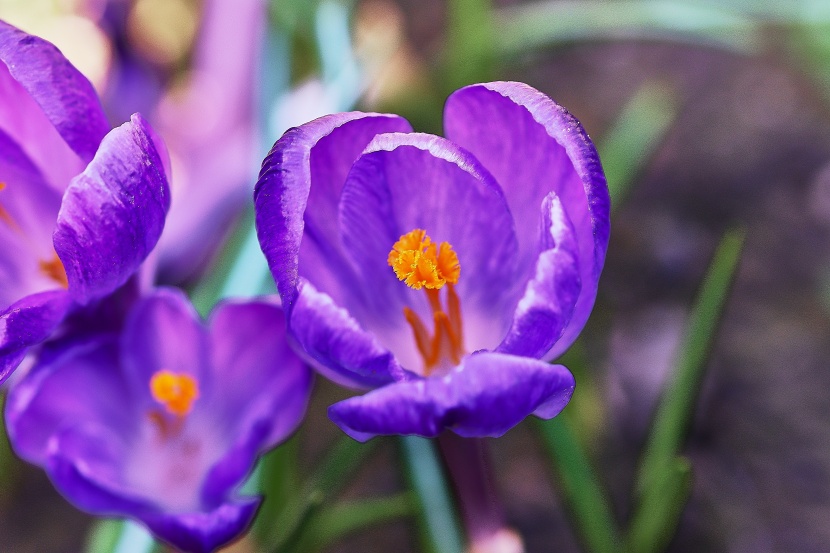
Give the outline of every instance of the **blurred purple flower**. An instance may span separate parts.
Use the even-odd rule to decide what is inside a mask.
[[[0,383],[19,364],[29,347],[46,339],[75,305],[85,304],[122,286],[150,252],[160,236],[169,203],[169,191],[165,172],[166,150],[149,125],[137,114],[130,121],[111,131],[92,85],[49,43],[0,21],[0,228],[0,356]]]
[[[311,372],[285,344],[285,318],[279,306],[266,300],[219,304],[204,327],[182,293],[172,289],[159,289],[134,305],[121,335],[103,335],[47,348],[31,371],[9,393],[6,414],[10,441],[19,456],[44,468],[60,492],[81,509],[100,516],[128,516],[142,522],[160,538],[187,552],[210,552],[239,535],[251,521],[260,500],[236,494],[258,455],[290,436],[303,417],[310,391]]]
[[[464,87],[449,97],[443,118],[448,139],[412,132],[408,122],[395,115],[348,113],[326,116],[286,132],[266,157],[255,192],[256,223],[260,242],[283,300],[291,334],[325,374],[345,386],[379,389],[332,405],[328,414],[347,434],[362,440],[380,434],[436,435],[448,428],[462,436],[499,436],[530,414],[550,419],[569,402],[575,382],[565,367],[547,364],[573,343],[592,310],[609,237],[609,195],[596,150],[577,120],[543,94],[524,84],[498,82]]]

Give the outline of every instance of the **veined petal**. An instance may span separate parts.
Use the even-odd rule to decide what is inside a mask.
[[[364,441],[378,435],[393,434],[415,435],[433,437],[448,429],[464,437],[499,437],[529,415],[537,411],[547,417],[555,416],[569,401],[575,386],[572,374],[564,367],[527,358],[484,352],[467,356],[458,367],[443,377],[422,379],[392,384],[366,394],[339,402],[329,407],[329,416],[343,431],[357,440]]]
[[[393,354],[379,344],[373,335],[365,331],[346,310],[340,307],[326,294],[318,291],[307,281],[301,280],[294,308],[291,312],[289,322],[291,335],[314,363],[316,369],[330,379],[342,385],[355,388],[371,388],[412,377],[400,365]]]
[[[352,112],[326,116],[286,132],[275,144],[264,161],[254,193],[257,232],[261,246],[275,280],[287,315],[294,309],[300,276],[331,295],[339,303],[342,298],[341,289],[355,285],[350,278],[351,266],[341,250],[337,224],[338,203],[342,187],[351,166],[375,135],[384,132],[405,132],[412,129],[405,120],[398,116]]]
[[[403,365],[411,368],[421,364],[409,330],[404,323],[403,306],[409,306],[425,320],[431,320],[431,310],[423,293],[409,288],[399,281],[387,263],[389,251],[402,234],[421,228],[436,242],[448,242],[457,253],[461,268],[457,289],[464,311],[464,319],[470,331],[465,333],[465,343],[470,350],[495,347],[506,330],[511,315],[505,307],[515,302],[511,287],[514,279],[516,243],[513,221],[498,185],[472,155],[442,137],[418,133],[379,134],[355,163],[344,187],[340,207],[340,224],[344,248],[354,264],[361,286],[346,304],[349,310],[388,347],[393,348]],[[395,340],[403,333],[410,348],[402,348]]]
[[[4,382],[22,360],[29,348],[45,340],[51,334],[64,318],[71,305],[71,298],[66,291],[50,291],[27,296],[5,309],[0,315],[0,383]]]
[[[543,250],[537,260],[534,275],[527,283],[524,293],[517,306],[512,325],[497,351],[510,354],[538,358],[543,357],[561,337],[573,315],[582,289],[579,268],[579,252],[573,227],[558,197],[552,191],[542,202],[542,235],[540,240]]]
[[[72,161],[54,139],[54,134],[43,125],[47,121],[85,164],[92,160],[101,141],[110,128],[97,95],[91,84],[51,43],[23,32],[0,20],[0,59],[6,67],[0,67],[0,89],[4,94],[3,104],[8,108],[0,108],[0,125],[17,137],[28,136],[37,142],[31,145],[38,151],[34,158],[39,165],[46,167],[56,164],[62,167]],[[70,170],[79,170],[84,167],[76,161],[70,164]],[[34,102],[27,101],[19,92],[22,88]],[[8,82],[7,73],[14,79],[20,88]],[[11,93],[12,97],[7,100],[4,93]],[[33,109],[35,104],[39,107],[40,114]],[[17,129],[23,132],[22,136],[17,134]],[[16,115],[12,110],[20,110]]]
[[[582,290],[573,316],[562,337],[546,357],[554,357],[564,351],[574,340],[586,321],[595,300],[598,279],[604,260],[608,242],[610,202],[606,183],[595,147],[578,121],[563,108],[538,91],[522,83],[496,82],[468,86],[457,91],[448,98],[444,116],[446,136],[472,152],[495,177],[502,187],[516,221],[520,252],[520,267],[531,279],[539,252],[543,249],[537,242],[538,210],[543,198],[551,191],[555,191],[575,229],[579,246],[579,255]]]
[[[74,179],[65,194],[53,238],[55,249],[65,268],[71,294],[77,302],[82,303],[111,292],[126,281],[151,251],[160,236],[170,201],[168,185],[161,156],[157,150],[158,144],[143,118],[135,114],[131,121],[113,130],[105,137],[97,154],[85,171]]]

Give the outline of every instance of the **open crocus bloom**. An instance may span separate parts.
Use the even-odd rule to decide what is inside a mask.
[[[448,428],[463,436],[499,436],[530,414],[550,419],[568,403],[575,384],[565,367],[547,364],[573,343],[592,309],[609,236],[609,195],[596,150],[577,120],[539,91],[520,83],[498,82],[469,86],[455,92],[447,101],[444,115],[446,138],[412,132],[408,122],[394,115],[345,113],[323,117],[285,133],[265,159],[255,193],[257,231],[289,319],[289,331],[325,375],[347,386],[378,389],[331,406],[329,415],[347,434],[362,440],[380,434],[414,434],[433,437]]]
[[[133,306],[121,336],[107,335],[47,348],[33,368],[9,393],[6,413],[10,440],[19,456],[45,468],[57,488],[76,506],[97,515],[131,517],[143,522],[160,538],[187,552],[209,552],[232,539],[245,529],[256,511],[258,498],[238,498],[235,493],[261,453],[285,439],[298,425],[304,413],[311,387],[311,372],[285,344],[285,318],[279,305],[264,300],[219,304],[204,327],[183,295],[175,290],[160,289]]]
[[[0,21],[0,245],[0,383],[19,363],[29,347],[46,339],[72,307],[107,295],[125,282],[150,252],[160,236],[169,203],[168,184],[164,166],[166,155],[163,144],[140,115],[134,115],[130,121],[111,131],[92,86],[51,44]]]

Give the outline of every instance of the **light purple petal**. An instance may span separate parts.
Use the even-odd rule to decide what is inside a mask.
[[[143,398],[147,405],[155,405],[150,395],[149,383],[155,372],[165,370],[180,374],[187,374],[197,378],[201,396],[211,393],[211,375],[205,372],[209,364],[209,342],[207,332],[201,325],[198,314],[181,291],[170,288],[160,288],[136,303],[130,313],[121,336],[121,361],[135,398]]]
[[[502,187],[517,225],[520,253],[520,267],[530,279],[540,250],[538,242],[539,206],[550,191],[556,192],[576,230],[578,240],[582,291],[569,326],[547,357],[551,358],[563,352],[574,340],[586,321],[595,300],[597,283],[604,260],[608,242],[610,201],[606,183],[595,147],[577,120],[563,108],[538,91],[522,83],[497,82],[469,86],[456,91],[447,101],[444,118],[446,136],[472,152],[493,175]]]
[[[336,305],[328,295],[318,291],[309,283],[303,280],[300,284],[294,307],[290,315],[289,326],[291,334],[314,363],[316,369],[330,379],[342,385],[357,388],[372,388],[410,377],[400,366],[391,352],[381,346],[371,333],[367,332],[343,309]]]
[[[498,352],[537,358],[543,357],[559,339],[570,321],[580,294],[581,286],[578,259],[578,249],[574,230],[560,201],[554,193],[550,193],[541,204],[543,221],[541,243],[544,249],[538,258],[534,275],[528,283],[521,299],[518,303],[511,328],[498,348]]]
[[[256,77],[261,67],[262,36],[267,22],[267,2],[263,0],[210,0],[204,3],[202,23],[195,51],[190,83],[181,103],[174,100],[161,106],[158,122],[169,146],[180,162],[172,190],[173,202],[158,249],[161,278],[166,282],[180,283],[195,276],[216,253],[217,245],[230,230],[231,224],[249,202],[255,180],[258,129],[256,123]]]
[[[448,429],[464,437],[499,437],[534,412],[549,417],[555,416],[568,403],[575,386],[572,374],[564,367],[526,358],[485,352],[467,356],[460,365],[444,376],[396,383],[332,405],[329,409],[329,416],[344,432],[356,439],[364,441],[377,435],[397,434],[433,437]]]
[[[46,340],[64,318],[72,302],[66,291],[50,291],[26,296],[0,313],[0,383],[4,382],[21,361],[29,348]]]
[[[48,289],[58,288],[59,284],[50,278],[40,269],[39,261],[51,261],[55,254],[51,238],[60,204],[60,194],[49,186],[41,173],[16,141],[0,128],[0,203],[0,259],[0,309],[4,308],[23,296]]]
[[[46,118],[83,162],[89,162],[95,154],[101,141],[110,128],[96,93],[90,82],[51,44],[39,38],[25,33],[0,20],[0,59],[7,67],[0,69],[0,74],[8,72],[38,105]],[[21,105],[15,102],[11,105],[16,109],[23,108],[27,122],[33,114],[30,103],[25,102]],[[58,160],[36,157],[37,162],[52,163],[63,160],[61,155]],[[32,117],[31,122],[41,130],[43,126],[40,117]],[[47,132],[43,138],[52,143]],[[9,90],[7,86],[0,85],[0,89]],[[0,81],[6,80],[0,75]],[[21,98],[15,94],[16,100]],[[1,122],[8,118],[2,117]]]
[[[211,344],[212,380],[222,385],[214,391],[215,396],[221,394],[221,401],[224,411],[218,418],[227,421],[231,434],[240,436],[261,421],[267,421],[270,429],[256,449],[267,449],[286,439],[298,426],[305,413],[312,383],[312,371],[288,345],[285,317],[279,305],[265,300],[224,302],[213,310],[208,324]]]
[[[490,175],[469,153],[441,137],[417,133],[377,135],[354,165],[343,190],[340,211],[340,223],[344,248],[356,268],[360,286],[344,305],[393,352],[405,366],[418,371],[421,362],[403,314],[404,305],[410,307],[426,321],[431,321],[432,313],[423,291],[412,290],[399,281],[387,263],[388,254],[400,236],[415,229],[424,229],[434,242],[449,242],[458,255],[462,272],[457,287],[467,328],[464,341],[469,350],[495,347],[505,332],[511,315],[504,307],[515,302],[510,290],[514,278],[516,242],[512,219],[500,190]],[[395,339],[402,335],[409,347],[404,349]]]
[[[124,283],[151,251],[159,238],[169,204],[169,191],[162,161],[146,122],[138,115],[134,115],[131,121],[113,130],[105,137],[97,154],[85,171],[73,180],[64,197],[53,238],[55,249],[65,267],[71,294],[76,301],[83,303],[111,292]]]
[[[275,280],[287,315],[294,307],[300,275],[340,303],[341,289],[350,286],[350,264],[341,251],[337,222],[340,192],[352,164],[376,134],[387,132],[405,132],[411,130],[409,124],[399,116],[353,112],[326,116],[286,132],[277,142],[264,160],[254,194],[257,232],[261,246]]]

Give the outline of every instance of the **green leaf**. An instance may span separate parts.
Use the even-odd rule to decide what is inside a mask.
[[[491,80],[493,68],[493,38],[495,30],[491,9],[491,0],[450,0],[448,4],[448,21],[445,76],[441,83],[447,94],[464,85]]]
[[[417,511],[415,498],[409,491],[393,496],[350,501],[321,510],[313,519],[308,526],[314,530],[305,534],[305,538],[294,551],[305,553],[316,553],[335,543],[350,534],[367,527],[414,515]]]
[[[418,502],[418,523],[423,550],[429,553],[463,553],[463,541],[456,514],[442,467],[432,441],[414,436],[405,436],[400,438],[402,456],[405,464],[407,478]]]
[[[635,490],[640,502],[651,491],[676,457],[685,438],[697,399],[702,379],[739,261],[745,234],[743,229],[734,229],[727,232],[721,240],[692,310],[687,328],[672,375],[659,405],[640,465]]]
[[[675,457],[665,468],[655,480],[653,489],[644,496],[641,503],[637,506],[626,537],[626,551],[633,553],[660,553],[667,547],[673,537],[692,487],[692,472],[690,462],[682,457]]]
[[[253,483],[263,497],[263,501],[254,523],[253,534],[262,543],[268,539],[271,526],[285,507],[297,501],[301,488],[301,483],[298,466],[299,434],[295,434],[291,439],[268,453],[261,458],[255,471],[249,482]]]
[[[604,137],[598,143],[598,149],[604,170],[607,177],[612,208],[617,210],[628,194],[638,174],[651,158],[656,148],[676,118],[678,109],[672,92],[658,82],[648,82],[640,88],[626,104],[615,122]]]
[[[594,553],[615,553],[620,551],[621,541],[618,528],[612,513],[609,501],[597,475],[578,440],[568,417],[563,414],[551,420],[537,420],[536,425],[548,454],[552,461],[551,465],[563,500],[578,534],[587,551]]]

